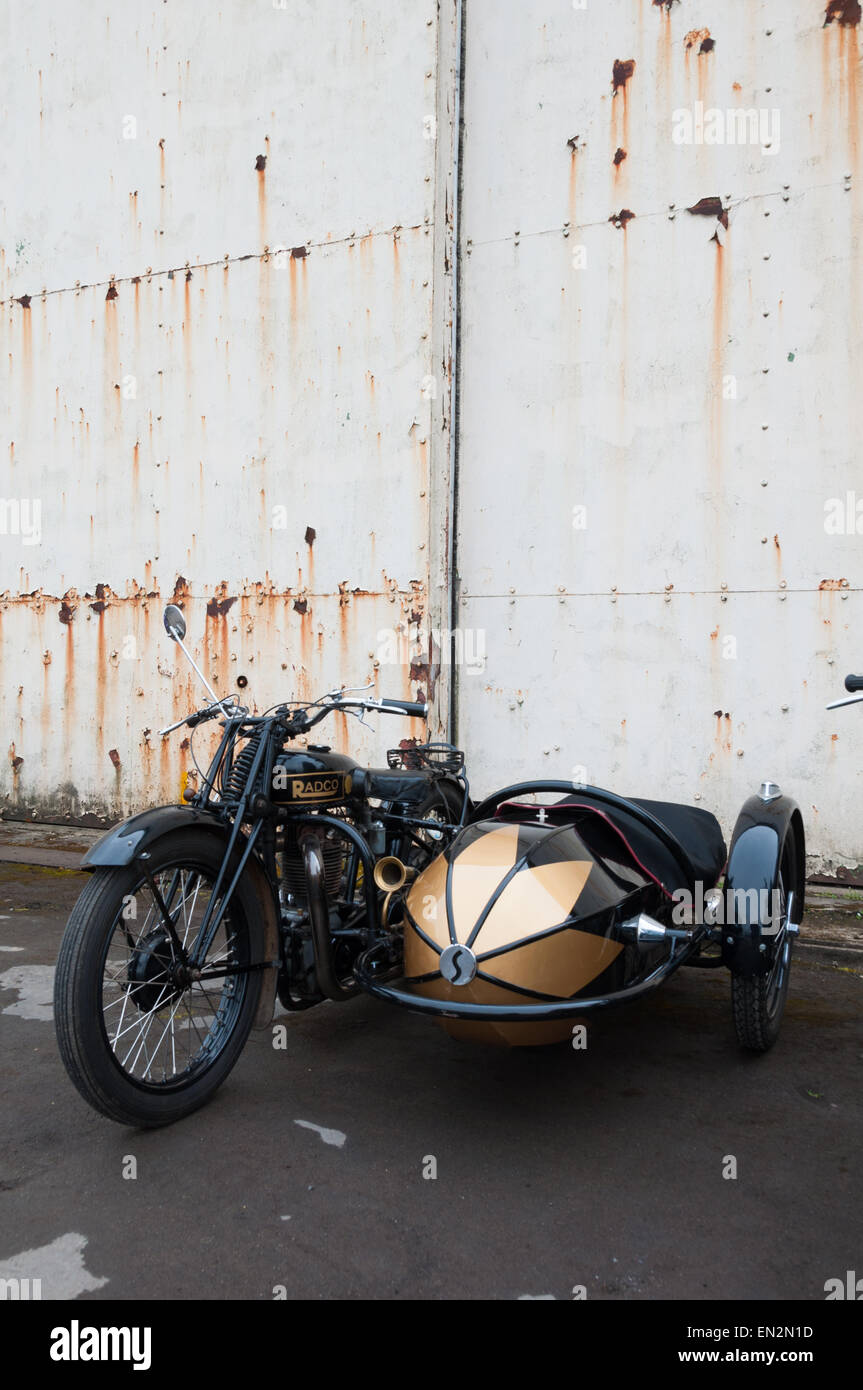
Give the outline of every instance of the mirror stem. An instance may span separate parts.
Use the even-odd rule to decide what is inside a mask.
[[[177,629],[171,626],[169,632],[174,641],[178,644],[198,676],[207,691],[211,696],[214,704],[218,706],[224,716],[228,718],[228,711],[223,704],[223,700],[213,689],[187,649]]]

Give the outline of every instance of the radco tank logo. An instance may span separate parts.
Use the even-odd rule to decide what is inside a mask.
[[[273,790],[287,791],[289,799],[310,802],[329,801],[347,796],[351,792],[352,780],[351,774],[331,773],[297,776],[288,772],[286,768],[279,766],[273,772]]]

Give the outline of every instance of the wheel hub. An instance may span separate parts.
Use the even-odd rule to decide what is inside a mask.
[[[183,967],[174,961],[170,937],[164,928],[154,928],[136,947],[129,961],[128,978],[132,990],[131,997],[139,1011],[146,1013],[156,1008],[170,1005],[177,997],[185,983],[179,978]]]

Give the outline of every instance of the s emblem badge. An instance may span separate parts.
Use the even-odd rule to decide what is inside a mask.
[[[455,986],[464,986],[468,984],[474,979],[477,969],[477,961],[472,951],[466,946],[457,943],[445,949],[440,958],[440,972],[444,979]]]

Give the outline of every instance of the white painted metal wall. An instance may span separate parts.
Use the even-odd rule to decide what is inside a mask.
[[[815,861],[863,861],[863,711],[825,712],[848,670],[863,670],[862,524],[834,523],[830,500],[863,495],[859,469],[863,368],[859,7],[816,0],[592,0],[472,1],[467,5],[458,538],[459,622],[487,652],[484,670],[458,672],[459,737],[483,786],[535,773],[577,777],[627,793],[692,800],[717,812],[729,832],[740,803],[768,775],[801,803]],[[700,101],[702,111],[764,109],[769,146],[674,142]]]
[[[157,0],[124,6],[40,1],[4,7],[0,48],[2,119],[0,261],[2,372],[0,695],[8,752],[0,761],[5,814],[73,817],[111,815],[177,795],[192,764],[181,734],[164,743],[154,732],[201,701],[193,679],[161,630],[161,607],[176,593],[185,602],[193,646],[222,690],[235,690],[240,676],[255,707],[374,678],[378,694],[413,697],[433,678],[406,629],[429,624],[430,539],[440,562],[430,511],[433,451],[447,473],[448,425],[433,379],[448,329],[436,316],[434,270],[447,226],[436,232],[438,27],[434,3],[397,6],[386,0],[234,0],[218,8]],[[320,733],[373,759],[422,725],[385,719],[374,738],[343,718]],[[432,603],[442,601],[437,572]]]
[[[218,9],[148,0],[130,7],[42,1],[6,7],[0,20],[0,302],[0,631],[0,707],[8,745],[0,785],[6,815],[109,816],[179,792],[190,751],[153,733],[192,704],[196,692],[161,632],[160,607],[176,593],[185,602],[196,649],[224,690],[244,676],[255,705],[374,677],[379,694],[434,694],[438,733],[448,706],[447,638],[416,648],[415,631],[448,628],[453,269],[461,280],[456,619],[458,739],[468,750],[476,790],[539,771],[713,806],[729,831],[739,802],[767,774],[800,798],[817,860],[855,864],[863,858],[858,711],[826,715],[846,671],[863,665],[855,456],[861,433],[861,171],[859,167],[859,15],[854,0],[466,0],[462,253],[454,259],[457,0],[400,5],[391,0],[234,0]],[[674,143],[680,112],[764,111],[755,143]],[[360,739],[342,722],[332,741],[370,759],[421,727],[388,725]]]

